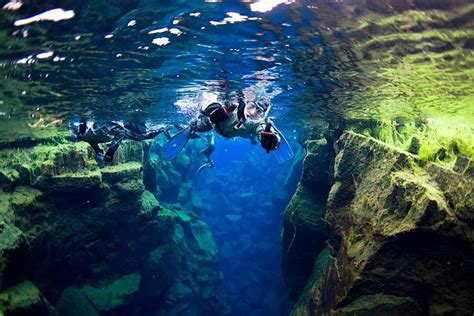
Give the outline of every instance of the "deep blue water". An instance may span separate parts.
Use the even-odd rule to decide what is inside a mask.
[[[258,146],[252,146],[248,140],[229,141],[218,137],[216,141],[216,151],[213,156],[217,167],[213,169],[206,169],[196,176],[193,193],[201,199],[205,207],[196,210],[209,225],[219,249],[219,264],[224,277],[223,284],[228,302],[233,309],[231,315],[287,315],[290,306],[281,274],[281,250],[280,237],[283,219],[283,213],[298,181],[301,172],[299,145],[291,138],[295,150],[299,149],[298,157],[282,165],[278,164],[274,157],[265,154]]]

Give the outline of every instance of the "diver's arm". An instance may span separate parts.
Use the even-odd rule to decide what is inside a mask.
[[[213,128],[212,124],[209,118],[209,117],[206,116],[201,114],[197,119],[197,120],[191,122],[191,129],[192,127],[195,132],[207,132],[212,130]]]

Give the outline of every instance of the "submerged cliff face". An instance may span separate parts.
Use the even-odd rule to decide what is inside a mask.
[[[474,310],[474,256],[473,185],[474,171],[472,162],[460,155],[453,169],[446,169],[431,163],[421,165],[416,156],[370,138],[355,133],[345,132],[335,145],[336,153],[332,185],[324,207],[313,198],[322,188],[317,185],[308,186],[303,180],[286,213],[285,236],[293,236],[292,226],[296,229],[293,245],[311,254],[294,266],[287,265],[285,271],[287,283],[299,296],[292,315],[343,314],[431,314],[436,315],[448,313],[471,314]],[[302,289],[300,282],[302,266],[306,269],[311,266],[311,276],[307,275]],[[304,174],[313,177],[315,164],[305,163]],[[309,238],[298,242],[298,231],[301,229],[312,233],[299,238]],[[298,218],[312,218],[311,222],[294,221]],[[284,253],[287,249],[289,237],[284,237]],[[321,153],[330,149],[322,147]],[[300,207],[295,209],[296,201]]]
[[[178,204],[160,204],[156,198],[161,192],[159,187],[179,193],[181,185],[164,181],[168,174],[175,174],[177,166],[160,162],[151,143],[125,143],[118,151],[113,165],[105,165],[95,160],[93,152],[87,144],[32,145],[26,148],[1,150],[0,193],[1,215],[0,230],[0,274],[1,278],[0,311],[6,315],[45,315],[57,313],[61,315],[133,315],[153,315],[185,312],[197,314],[213,313],[226,309],[220,293],[220,277],[216,261],[217,251],[208,227],[194,213],[186,211]],[[155,173],[158,165],[161,173]]]

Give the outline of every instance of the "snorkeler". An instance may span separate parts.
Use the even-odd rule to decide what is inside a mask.
[[[189,140],[195,133],[208,132],[213,130],[225,138],[241,137],[250,139],[251,143],[255,145],[259,142],[267,153],[273,152],[278,161],[281,163],[290,159],[294,156],[293,152],[287,141],[268,116],[271,106],[265,103],[250,102],[246,103],[241,95],[238,97],[238,105],[227,102],[223,104],[216,102],[209,104],[202,109],[197,119],[193,120],[188,126],[180,131],[170,139],[164,148],[164,153],[166,158],[171,159],[175,158],[181,151]]]
[[[73,132],[72,139],[75,141],[84,141],[89,143],[94,150],[98,159],[110,162],[113,158],[116,151],[124,139],[130,139],[136,141],[141,141],[155,138],[157,136],[162,132],[169,140],[171,137],[167,128],[161,127],[155,130],[149,128],[143,123],[124,123],[115,121],[111,121],[103,124],[99,124],[95,122],[88,121],[84,121],[79,123],[73,124]],[[111,142],[106,152],[98,145],[101,143],[106,143]]]

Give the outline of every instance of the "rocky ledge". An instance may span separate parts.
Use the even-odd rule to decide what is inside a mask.
[[[220,293],[220,275],[216,264],[217,251],[208,227],[193,213],[185,210],[178,204],[159,204],[160,187],[180,193],[180,184],[163,181],[170,175],[179,174],[171,163],[159,160],[157,144],[128,142],[120,148],[112,164],[106,165],[95,160],[93,152],[87,144],[32,144],[28,147],[0,150],[0,315],[168,315],[181,313],[188,315],[210,314],[225,310],[225,304]],[[182,162],[186,157],[177,160]]]
[[[421,165],[416,156],[359,134],[347,132],[335,143],[335,167],[325,174],[320,171],[332,164],[326,157],[334,150],[323,140],[319,140],[318,146],[309,146],[309,152],[304,165],[304,177],[286,212],[284,238],[284,271],[290,292],[297,301],[291,315],[396,315],[444,314],[471,315],[474,311],[474,199],[472,193],[474,182],[474,166],[467,158],[459,157],[454,169],[446,169],[434,164]],[[325,183],[331,183],[330,192],[326,191]]]

